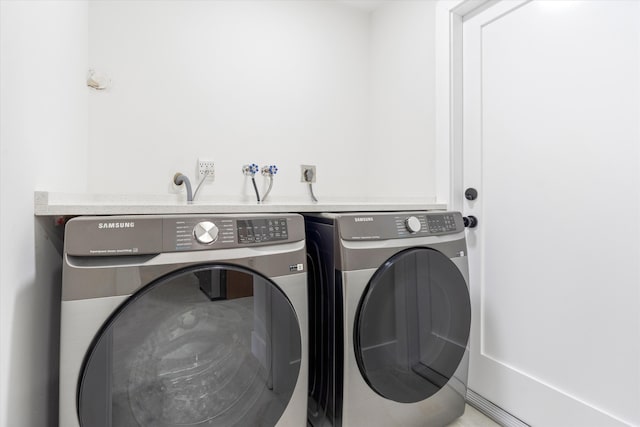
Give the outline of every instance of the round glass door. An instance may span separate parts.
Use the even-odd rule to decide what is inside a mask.
[[[293,393],[300,369],[301,349],[300,327],[293,307],[283,292],[270,280],[250,270],[228,265],[208,265],[185,269],[159,279],[128,299],[106,323],[94,341],[85,361],[78,387],[78,413],[81,427],[263,426],[273,426],[282,415]]]
[[[360,301],[356,315],[354,329],[354,343],[357,362],[364,379],[379,395],[396,402],[409,403],[419,402],[433,395],[447,383],[457,369],[465,352],[469,336],[471,314],[469,292],[464,278],[454,263],[440,252],[427,248],[413,248],[396,254],[384,263],[372,277]]]

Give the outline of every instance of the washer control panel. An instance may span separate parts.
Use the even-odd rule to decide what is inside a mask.
[[[270,214],[259,216],[240,215],[233,217],[215,215],[199,217],[186,217],[164,218],[164,251],[172,250],[177,251],[210,249],[251,246],[280,243],[302,239],[304,235],[303,222],[298,221],[298,216],[289,214],[277,215]],[[290,231],[291,227],[300,229],[293,237]]]
[[[76,217],[70,220],[65,227],[65,254],[75,256],[133,256],[171,252],[211,250],[271,245],[303,241],[305,237],[304,220],[300,214],[206,214],[197,216],[193,215],[144,215]]]
[[[378,240],[429,236],[449,234],[462,232],[464,227],[462,216],[459,212],[388,212],[384,213],[342,214],[337,215],[341,238],[347,240]]]
[[[260,219],[237,220],[237,234],[239,243],[250,244],[288,240],[288,227],[286,218],[264,218]]]
[[[171,218],[165,218],[163,221],[163,241],[164,251],[176,251],[191,250],[199,248],[208,248],[231,244],[235,244],[234,233],[234,220],[226,218],[209,218],[187,217],[178,216]]]

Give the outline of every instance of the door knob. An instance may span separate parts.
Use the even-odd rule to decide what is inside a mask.
[[[475,228],[478,224],[478,219],[474,216],[470,215],[466,217],[463,217],[463,222],[465,227],[471,228]]]
[[[469,200],[473,200],[477,199],[478,195],[478,193],[476,189],[471,187],[466,189],[464,194],[466,199]]]

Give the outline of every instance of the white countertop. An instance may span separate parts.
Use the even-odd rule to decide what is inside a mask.
[[[316,203],[309,200],[276,200],[259,203],[247,200],[219,200],[212,198],[206,198],[190,203],[183,201],[177,195],[106,195],[58,193],[38,191],[34,195],[34,213],[38,216],[112,215],[157,214],[191,214],[214,213],[273,213],[296,212],[323,212],[433,210],[444,210],[448,205],[425,199],[334,199],[320,200]]]

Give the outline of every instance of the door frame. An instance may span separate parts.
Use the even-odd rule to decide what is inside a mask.
[[[462,211],[463,207],[463,106],[463,22],[501,1],[499,0],[440,0],[436,6],[436,144],[436,195],[439,203],[446,203],[449,210]]]
[[[440,0],[436,6],[436,169],[436,189],[437,201],[446,204],[449,210],[463,212],[464,193],[463,182],[464,173],[463,148],[463,26],[464,22],[496,4],[502,0]],[[501,425],[512,427],[524,427],[528,425],[467,387],[466,401],[471,405]],[[532,0],[524,0],[525,4]],[[468,284],[471,286],[471,277]]]

